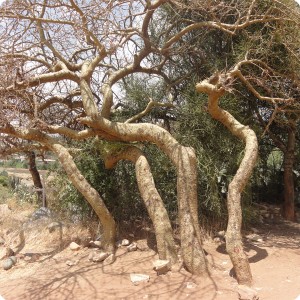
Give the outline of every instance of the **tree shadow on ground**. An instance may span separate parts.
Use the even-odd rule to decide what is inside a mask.
[[[126,254],[121,252],[117,256],[117,261],[122,259],[122,263],[109,265],[104,263],[93,263],[89,262],[86,255],[79,258],[77,265],[67,268],[64,260],[60,260],[53,259],[44,263],[43,268],[49,268],[47,273],[41,268],[32,271],[33,273],[24,280],[19,279],[10,281],[5,287],[5,291],[14,291],[18,290],[21,293],[15,294],[2,293],[3,296],[12,299],[12,296],[16,295],[15,299],[28,299],[32,300],[45,299],[128,299],[184,299],[188,296],[189,299],[214,299],[219,288],[212,278],[204,278],[191,275],[182,268],[179,272],[159,276],[150,268],[151,262],[156,257],[156,253],[152,251],[146,251]],[[150,281],[134,286],[130,280],[130,274],[142,269],[145,273],[150,275]],[[232,291],[223,289],[224,293],[228,292],[231,296]],[[229,295],[229,299],[233,299]]]

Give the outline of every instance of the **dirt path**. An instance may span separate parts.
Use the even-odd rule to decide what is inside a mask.
[[[192,276],[183,269],[177,272],[173,271],[165,275],[157,276],[152,269],[152,262],[158,257],[152,249],[127,253],[124,249],[118,249],[116,262],[112,265],[88,262],[88,255],[91,249],[85,248],[75,252],[67,248],[54,256],[46,259],[42,257],[35,262],[30,263],[20,260],[16,266],[7,271],[0,270],[0,294],[5,300],[24,299],[144,299],[201,299],[222,300],[239,299],[235,290],[238,283],[231,276],[232,266],[223,243],[205,242],[205,249],[209,253],[208,259],[213,265],[211,278],[206,279]],[[258,292],[261,300],[293,300],[300,295],[300,224],[279,221],[273,224],[264,224],[257,233],[262,237],[263,241],[255,241],[246,240],[246,248],[255,281],[254,287]],[[136,286],[130,282],[130,273],[140,273],[150,275],[150,281]],[[77,261],[76,265],[70,267],[65,264],[67,260]]]

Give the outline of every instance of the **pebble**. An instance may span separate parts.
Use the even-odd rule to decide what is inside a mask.
[[[130,252],[138,250],[137,249],[137,244],[134,242],[128,246],[127,247],[127,251]]]
[[[157,272],[157,276],[158,275],[166,274],[169,270],[170,272],[171,267],[170,262],[169,260],[156,260],[153,264],[154,268],[153,269]]]
[[[141,274],[130,274],[130,278],[132,283],[135,285],[137,285],[142,282],[148,282],[150,280],[150,276],[149,275]]]
[[[78,243],[72,242],[71,242],[69,246],[70,249],[74,251],[79,250],[80,249],[80,245],[76,244]]]

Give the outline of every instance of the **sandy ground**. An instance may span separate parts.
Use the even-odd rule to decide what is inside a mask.
[[[153,263],[158,257],[155,251],[151,249],[151,245],[144,251],[127,252],[125,248],[117,248],[115,264],[95,263],[89,261],[88,257],[92,249],[83,247],[79,250],[74,252],[67,247],[54,252],[49,255],[41,255],[32,261],[25,261],[23,258],[19,258],[17,264],[11,269],[7,271],[0,269],[0,294],[5,300],[26,299],[34,300],[41,299],[63,300],[68,299],[148,299],[171,300],[175,299],[232,300],[239,299],[236,291],[237,283],[232,274],[232,265],[225,249],[225,243],[210,240],[205,242],[204,248],[208,253],[207,258],[211,266],[211,274],[209,278],[193,276],[187,272],[183,268],[171,271],[164,275],[157,276],[153,268]],[[269,219],[264,218],[264,222],[252,229],[252,233],[259,234],[261,241],[254,241],[249,238],[245,238],[245,250],[249,258],[254,280],[253,288],[257,291],[261,300],[294,300],[300,296],[300,224],[283,221],[281,218]],[[35,232],[40,234],[42,240],[35,234],[33,239],[27,239],[25,244],[18,254],[19,257],[26,252],[41,253],[45,240],[48,248],[54,249],[56,236],[43,229]],[[9,236],[16,228],[18,223],[28,216],[26,211],[19,210],[13,213],[13,221],[9,223],[11,228],[4,228],[3,213],[0,217],[0,233],[6,232]],[[149,282],[134,285],[131,281],[129,276],[134,273],[150,275]],[[66,265],[68,260],[77,264],[71,266]],[[250,233],[245,231],[245,236]],[[79,231],[77,235],[83,235]],[[262,210],[267,209],[262,206]]]
[[[153,261],[158,258],[156,253],[149,248],[145,251],[127,252],[125,248],[118,248],[117,253],[117,259],[113,265],[89,262],[88,257],[91,249],[83,248],[75,252],[67,248],[50,257],[40,257],[36,262],[29,262],[19,259],[18,264],[8,271],[0,270],[0,294],[5,300],[24,299],[175,299],[214,299],[218,300],[239,299],[236,290],[237,284],[232,275],[232,266],[223,242],[206,241],[205,248],[209,254],[207,258],[213,265],[210,278],[202,278],[191,275],[182,268],[178,271],[170,271],[165,275],[157,276],[153,269]],[[295,300],[300,294],[300,223],[277,221],[257,227],[259,235],[264,239],[260,242],[245,240],[245,247],[250,261],[254,279],[254,287],[258,292],[260,299],[268,300]],[[150,275],[150,281],[134,286],[130,280],[130,273],[140,273]],[[66,263],[69,259],[77,264],[70,267]]]

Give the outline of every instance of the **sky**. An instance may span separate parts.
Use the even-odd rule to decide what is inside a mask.
[[[300,0],[295,0],[299,5],[300,5]],[[0,0],[0,4],[4,2],[4,0]]]
[[[295,0],[299,5],[300,5],[300,0]],[[0,0],[0,4],[4,2],[6,0]]]

